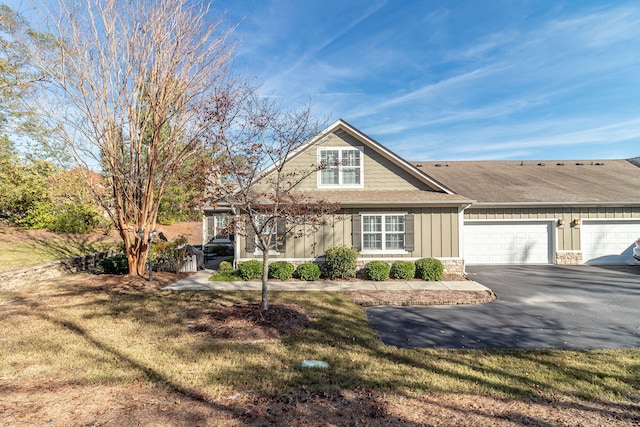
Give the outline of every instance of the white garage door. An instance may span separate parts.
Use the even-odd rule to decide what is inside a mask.
[[[546,264],[551,263],[551,222],[497,222],[464,223],[464,256],[466,264]]]
[[[583,255],[583,262],[589,264],[629,264],[636,263],[632,255],[635,240],[640,239],[640,221],[590,221],[584,220],[581,226],[581,243]]]

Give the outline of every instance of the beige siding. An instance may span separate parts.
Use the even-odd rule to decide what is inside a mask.
[[[556,222],[557,234],[557,251],[575,251],[580,250],[580,230],[572,225],[572,221],[576,219],[602,219],[625,218],[640,218],[640,208],[622,207],[556,208],[471,208],[465,210],[464,220],[499,220],[563,219],[565,224],[562,228],[558,227]]]
[[[363,164],[364,190],[408,190],[415,189],[430,190],[430,188],[387,159],[363,144],[345,132],[340,131],[327,135],[315,144],[289,161],[287,170],[310,171],[317,165],[317,148],[322,147],[364,147]],[[313,173],[297,186],[298,190],[330,191],[334,192],[340,189],[317,189],[317,173]]]
[[[459,257],[459,244],[458,215],[456,207],[445,208],[388,209],[382,211],[371,209],[344,209],[334,216],[328,225],[321,227],[316,233],[295,238],[291,237],[287,239],[285,253],[273,257],[273,259],[281,258],[292,259],[312,259],[322,256],[328,248],[344,243],[351,246],[352,242],[351,225],[351,219],[353,214],[381,212],[379,213],[402,212],[414,214],[414,231],[415,251],[404,254],[389,255],[385,254],[378,255],[374,254],[361,255],[362,258],[420,258],[424,257],[455,258]],[[255,257],[253,253],[246,254],[244,237],[239,237],[240,251],[240,258],[251,258]]]

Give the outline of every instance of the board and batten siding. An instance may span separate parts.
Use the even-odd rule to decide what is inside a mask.
[[[398,208],[372,209],[343,209],[332,216],[329,225],[322,226],[314,234],[297,237],[290,237],[286,239],[285,252],[272,257],[272,260],[284,259],[291,260],[305,260],[314,259],[323,255],[328,248],[342,244],[352,246],[352,217],[361,213],[372,213],[377,212],[384,213],[401,212],[414,215],[414,240],[415,250],[402,254],[361,254],[360,258],[409,258],[413,259],[426,257],[447,258],[459,258],[459,231],[458,211],[456,207],[444,207],[407,209]],[[245,237],[238,236],[240,248],[240,259],[259,258],[262,256],[246,252]]]
[[[591,219],[640,219],[640,207],[586,207],[564,208],[559,207],[527,208],[478,208],[472,207],[464,211],[464,220],[535,220],[564,219],[564,227],[559,227],[555,222],[557,250],[562,251],[577,251],[581,250],[580,230],[572,225],[572,221],[576,219],[584,220]]]

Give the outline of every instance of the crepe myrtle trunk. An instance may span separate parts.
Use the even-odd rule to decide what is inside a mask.
[[[268,295],[268,281],[269,259],[269,253],[268,249],[263,251],[262,256],[262,261],[263,266],[262,277],[261,310],[266,312],[269,308]]]

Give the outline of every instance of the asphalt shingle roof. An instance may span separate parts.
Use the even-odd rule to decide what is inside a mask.
[[[609,203],[615,202],[640,204],[640,163],[637,158],[628,160],[612,160],[508,161],[471,161],[437,162],[431,161],[413,162],[422,171],[461,196],[483,203]]]

